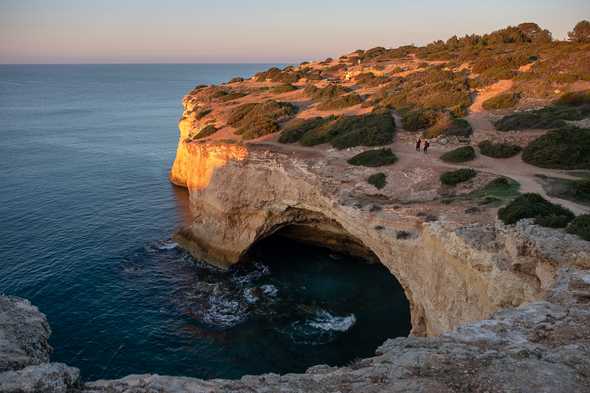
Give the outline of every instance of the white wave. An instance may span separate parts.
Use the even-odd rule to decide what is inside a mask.
[[[264,294],[271,297],[275,297],[276,296],[278,292],[278,288],[273,285],[269,284],[264,284],[266,285],[262,285],[260,288]]]
[[[325,331],[331,331],[344,332],[350,329],[356,322],[356,318],[354,314],[351,314],[347,316],[336,316],[324,310],[319,310],[313,318],[307,321],[307,324],[312,327]]]
[[[163,242],[159,243],[156,247],[160,250],[170,250],[174,249],[179,245],[175,242],[171,241],[166,241],[168,242]]]
[[[247,303],[252,304],[256,303],[259,299],[259,298],[256,293],[257,288],[246,288],[243,293],[245,299]]]

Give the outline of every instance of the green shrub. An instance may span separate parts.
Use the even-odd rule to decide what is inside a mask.
[[[208,108],[204,109],[203,109],[197,112],[195,117],[196,117],[197,120],[199,120],[203,118],[212,112],[212,109]]]
[[[362,101],[361,97],[355,93],[350,94],[346,95],[324,101],[320,103],[317,107],[317,109],[322,111],[329,110],[336,110],[341,109],[360,104]]]
[[[458,184],[469,180],[477,176],[477,172],[475,170],[468,168],[464,168],[458,170],[446,172],[440,176],[440,180],[442,184],[450,186],[454,186]]]
[[[279,102],[270,100],[260,103],[250,103],[239,106],[231,112],[228,122],[229,125],[236,128],[236,133],[240,135],[245,139],[251,139],[279,131],[279,122],[288,119],[297,113],[297,107],[289,103]]]
[[[307,146],[311,146],[329,142],[335,147],[339,149],[347,148],[357,146],[380,146],[392,143],[395,132],[395,124],[393,119],[388,112],[375,112],[367,114],[352,116],[342,116],[324,123],[305,132],[300,139],[300,143]]]
[[[494,143],[488,140],[480,142],[478,146],[482,155],[488,156],[494,158],[507,158],[512,157],[520,153],[522,149],[521,147],[516,145],[504,143]]]
[[[573,220],[571,222],[568,226],[566,230],[569,234],[574,234],[587,241],[590,241],[590,217],[589,213],[584,215],[580,215]]]
[[[476,156],[474,147],[468,146],[463,146],[465,147],[460,147],[448,152],[444,154],[440,157],[442,161],[453,163],[458,163],[465,162],[473,160]]]
[[[218,129],[213,125],[207,125],[196,134],[192,139],[197,140],[197,139],[201,139],[209,136],[217,132]]]
[[[307,132],[321,127],[330,122],[334,121],[337,118],[334,116],[327,117],[316,117],[308,119],[296,119],[286,124],[279,138],[279,143],[294,143],[299,141],[303,136]]]
[[[437,119],[437,113],[432,111],[424,110],[416,110],[414,111],[408,111],[402,112],[402,117],[401,121],[404,129],[408,131],[417,131],[434,125]]]
[[[590,179],[584,179],[582,180],[574,181],[574,194],[577,199],[582,200],[590,201]]]
[[[376,150],[369,150],[358,154],[353,157],[347,161],[349,164],[357,166],[376,167],[390,165],[394,164],[398,160],[396,155],[389,149],[378,149]]]
[[[455,117],[449,127],[443,131],[443,135],[446,136],[468,137],[472,134],[473,130],[471,124],[467,120],[463,119],[456,119]]]
[[[255,76],[256,81],[263,82],[269,80],[273,82],[278,82],[288,84],[297,82],[301,78],[301,74],[292,70],[292,68],[286,68],[285,70],[281,70],[275,67],[273,67],[268,70],[263,72],[257,73]]]
[[[567,169],[590,169],[590,129],[582,129],[571,127],[558,130],[551,131],[531,142],[523,151],[522,159],[529,164],[544,168]]]
[[[298,89],[294,86],[290,84],[281,84],[283,85],[276,86],[270,91],[275,94],[280,94],[290,92]]]
[[[447,112],[440,112],[436,114],[436,120],[433,125],[423,132],[423,136],[428,139],[435,138],[440,136],[451,137],[449,136],[468,137],[472,134],[472,127],[466,120],[454,118],[452,114]]]
[[[384,173],[380,172],[372,175],[367,179],[367,182],[372,185],[378,189],[381,189],[385,187],[386,183],[386,176]]]
[[[475,191],[470,194],[471,197],[481,199],[485,201],[491,199],[499,201],[513,198],[519,195],[520,184],[512,179],[505,177],[499,177],[489,182],[481,188]]]
[[[555,105],[577,106],[586,105],[590,105],[590,90],[584,90],[586,91],[569,92],[562,95],[559,99],[555,101]]]
[[[314,85],[309,85],[305,86],[304,92],[306,95],[315,100],[325,101],[350,92],[351,90],[345,87],[340,86],[332,84],[327,86],[323,88],[319,88]]]
[[[483,102],[483,108],[487,110],[504,109],[511,108],[517,105],[520,99],[521,95],[518,93],[504,93],[491,98]]]
[[[236,83],[243,82],[244,80],[244,78],[242,77],[235,77],[231,79],[228,83]]]
[[[516,198],[509,204],[498,211],[498,217],[506,224],[513,224],[522,219],[529,218],[534,218],[536,223],[540,225],[552,227],[563,227],[575,217],[573,213],[567,209],[559,205],[554,204],[544,199],[541,195],[533,193],[526,193]]]
[[[551,129],[564,127],[567,125],[566,120],[572,121],[577,120],[581,120],[590,115],[590,105],[571,106],[559,105],[561,106],[554,105],[537,110],[517,113],[504,117],[494,124],[497,130],[501,131],[505,131],[527,129]]]

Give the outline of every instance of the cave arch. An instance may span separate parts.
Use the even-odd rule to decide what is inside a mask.
[[[342,224],[320,212],[301,208],[289,207],[279,214],[269,216],[264,224],[248,247],[244,249],[238,260],[243,261],[248,260],[258,247],[266,241],[275,236],[281,237],[309,245],[329,249],[338,253],[348,255],[362,260],[368,263],[379,264],[383,265],[392,276],[401,286],[410,306],[411,328],[411,335],[426,335],[426,323],[424,317],[424,313],[413,299],[411,291],[391,268],[392,264],[384,263],[376,253],[360,239],[348,232]]]

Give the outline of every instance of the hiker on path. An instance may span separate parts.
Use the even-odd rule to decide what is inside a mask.
[[[427,151],[430,145],[429,141],[427,140],[424,141],[424,146],[423,150],[424,154],[427,154]]]
[[[419,152],[420,152],[421,146],[421,142],[422,144],[421,138],[419,137],[416,142],[416,151]]]

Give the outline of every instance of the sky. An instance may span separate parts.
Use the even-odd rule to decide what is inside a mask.
[[[563,39],[578,21],[590,18],[590,0],[448,0],[444,1],[426,0],[208,0],[0,0],[0,63],[288,63],[339,56],[350,51],[378,46],[394,47],[406,44],[423,44],[436,40],[469,33],[484,33],[526,21],[533,21],[553,32],[555,38]]]

